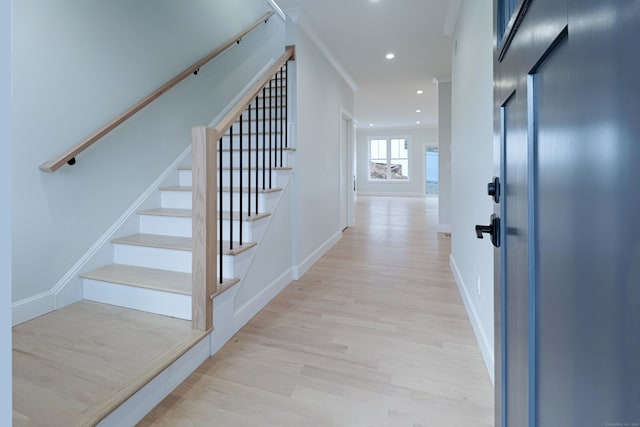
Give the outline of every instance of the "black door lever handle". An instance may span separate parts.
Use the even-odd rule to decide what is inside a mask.
[[[483,239],[483,233],[486,233],[492,235],[493,233],[493,229],[492,225],[486,226],[480,225],[476,225],[475,228],[476,234],[478,239]]]
[[[476,225],[475,227],[476,235],[478,239],[483,239],[483,234],[485,233],[490,235],[492,244],[496,247],[500,247],[500,218],[496,214],[492,214],[491,217],[490,225]]]

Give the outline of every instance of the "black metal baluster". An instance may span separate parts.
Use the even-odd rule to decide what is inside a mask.
[[[272,165],[273,153],[272,149],[273,129],[273,77],[269,83],[269,172],[268,176],[269,180],[269,189],[273,188],[272,187]]]
[[[259,122],[259,100],[257,96],[255,100],[256,108],[255,135],[255,162],[256,166],[255,185],[255,212],[257,216],[259,209],[258,202],[259,196],[258,192],[259,186],[259,155],[258,144]]]
[[[233,215],[233,190],[233,153],[233,124],[229,130],[230,158],[229,172],[229,212],[232,217]],[[233,229],[232,224],[229,228],[229,249],[232,250],[233,248]]]
[[[285,147],[288,148],[288,104],[285,108]],[[288,98],[288,87],[289,89],[288,82],[288,62],[284,64],[285,70],[285,86],[287,93],[287,100]]]
[[[262,113],[263,117],[262,122],[262,135],[263,139],[262,148],[263,148],[262,153],[262,189],[265,190],[266,180],[266,145],[265,147],[266,141],[266,122],[267,118],[266,105],[266,88],[267,87],[263,88],[262,105]]]
[[[248,198],[248,205],[247,210],[248,216],[251,216],[251,210],[252,212],[251,205],[252,201],[251,194],[251,150],[251,133],[252,111],[252,103],[250,103],[248,107],[247,133],[248,141],[248,191],[247,190]]]
[[[281,67],[280,76],[280,110],[279,114],[280,130],[280,167],[284,166],[283,158],[284,136],[284,124],[283,119],[284,113],[283,106],[286,105],[286,98],[284,98],[285,94],[285,89],[283,85],[283,67]]]
[[[222,192],[223,184],[223,140],[224,139],[220,138],[219,143],[219,166],[218,164],[219,180],[218,186],[219,188],[219,234],[218,238],[219,242],[219,283],[223,282],[223,215],[222,216],[223,208],[223,190]]]
[[[282,143],[281,130],[280,116],[281,104],[281,80],[282,76],[280,71],[277,72],[276,86],[275,90],[276,94],[276,101],[275,106],[276,114],[275,112],[276,132],[276,136],[275,159],[275,166],[278,167],[282,166],[279,160],[279,156],[280,148]]]
[[[239,245],[242,246],[243,242],[242,216],[243,214],[243,191],[244,193],[243,184],[244,176],[243,162],[244,164],[243,155],[243,146],[244,142],[243,137],[243,114],[241,114],[239,119],[239,123],[240,131],[239,129],[240,150],[239,185],[240,189],[239,212]],[[233,215],[232,213],[231,228],[233,225]]]

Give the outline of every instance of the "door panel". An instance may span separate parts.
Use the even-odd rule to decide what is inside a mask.
[[[538,352],[536,365],[530,368],[537,370],[537,406],[546,410],[537,412],[538,425],[575,425],[572,414],[576,412],[572,400],[565,398],[572,393],[571,377],[574,366],[567,355],[574,353],[573,321],[572,316],[575,295],[572,291],[572,271],[581,267],[570,259],[572,251],[570,239],[565,239],[566,232],[572,229],[573,220],[580,215],[569,195],[573,193],[571,177],[576,175],[573,163],[575,153],[570,148],[566,130],[568,89],[566,85],[568,78],[569,59],[566,53],[567,47],[565,38],[532,76],[530,88],[533,95],[533,118],[535,163],[536,215],[536,280],[538,284],[536,292],[538,310],[536,317],[535,333]]]

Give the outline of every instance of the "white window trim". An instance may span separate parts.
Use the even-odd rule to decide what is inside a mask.
[[[407,184],[412,183],[411,174],[413,167],[412,156],[411,158],[412,150],[411,137],[403,135],[377,135],[375,136],[368,136],[367,143],[367,180],[372,183],[389,184]],[[409,166],[409,174],[407,180],[398,179],[394,180],[389,178],[383,179],[372,179],[370,171],[371,153],[371,140],[388,140],[388,150],[390,150],[390,141],[393,139],[404,139],[407,143],[407,159]]]

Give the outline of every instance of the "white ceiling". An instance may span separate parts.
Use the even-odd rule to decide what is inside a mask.
[[[344,0],[275,0],[282,9],[302,8],[312,28],[357,87],[355,98],[355,114],[359,127],[368,127],[371,122],[375,128],[406,127],[437,127],[437,87],[433,80],[450,81],[452,33],[462,0]],[[384,58],[389,51],[395,53],[395,59],[390,61]],[[415,92],[420,89],[425,92],[421,96]]]

